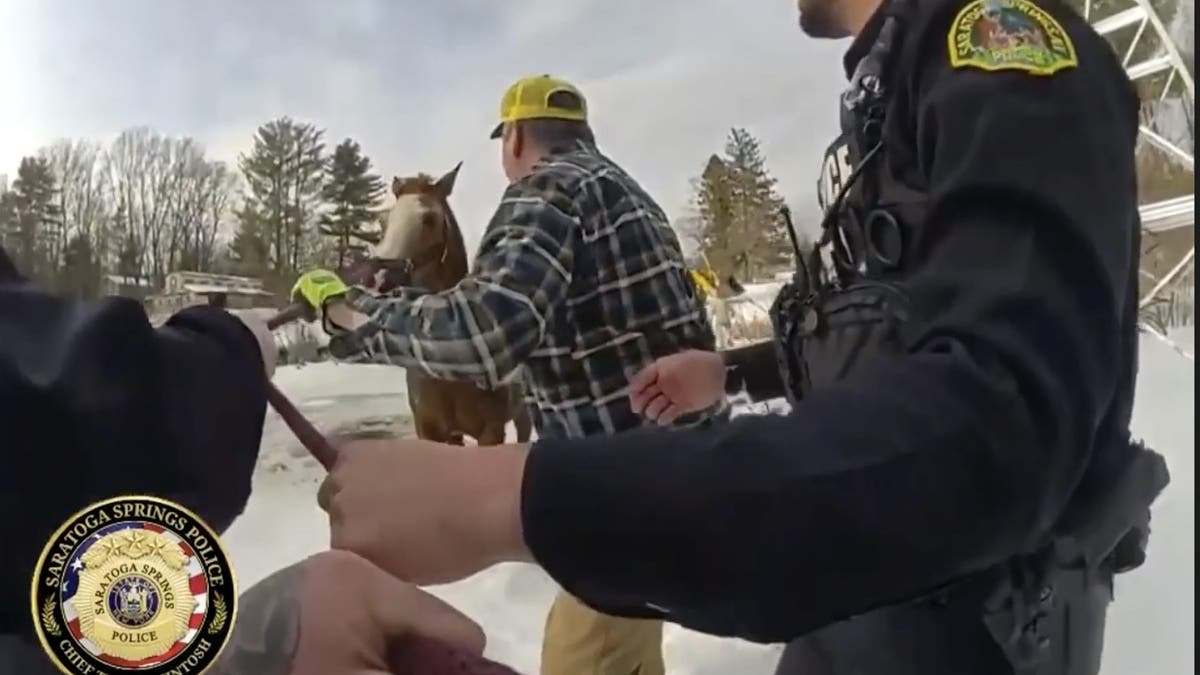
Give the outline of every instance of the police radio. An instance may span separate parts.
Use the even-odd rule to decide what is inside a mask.
[[[797,265],[791,281],[782,288],[771,308],[777,361],[790,401],[802,399],[809,390],[843,379],[861,363],[873,357],[899,354],[903,348],[902,330],[910,315],[908,297],[898,285],[887,281],[881,271],[899,264],[900,252],[899,225],[893,215],[872,205],[874,189],[864,190],[860,179],[869,176],[865,187],[873,187],[883,146],[881,130],[887,97],[886,79],[889,57],[899,42],[898,20],[906,8],[902,3],[894,3],[874,45],[859,63],[841,100],[843,130],[853,144],[857,162],[824,212],[820,238],[809,253],[801,250],[789,209],[782,207],[781,213],[791,239]],[[876,252],[868,243],[876,239],[896,243]],[[882,224],[885,237],[873,236],[872,224]],[[857,204],[850,206],[846,197],[857,188]],[[823,263],[821,252],[826,250],[831,263],[828,270]]]

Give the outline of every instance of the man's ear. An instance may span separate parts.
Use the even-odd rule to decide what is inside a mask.
[[[507,133],[511,135],[512,140],[511,145],[513,157],[520,158],[524,151],[524,131],[521,125],[516,123],[508,125]]]
[[[443,198],[448,198],[452,193],[458,173],[462,165],[461,160],[453,169],[441,177],[435,184],[436,189]]]

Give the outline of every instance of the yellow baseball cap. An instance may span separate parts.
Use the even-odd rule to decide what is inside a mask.
[[[492,139],[501,137],[504,124],[520,120],[539,119],[557,119],[587,122],[587,103],[581,92],[573,85],[563,80],[546,75],[522,77],[507,89],[500,103],[500,121],[491,134]],[[565,108],[551,105],[549,97],[558,92],[568,92],[575,95],[582,104],[582,108]]]

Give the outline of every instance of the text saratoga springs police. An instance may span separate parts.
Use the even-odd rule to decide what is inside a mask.
[[[204,565],[210,585],[219,587],[226,585],[223,569],[216,550],[206,534],[184,514],[161,504],[147,503],[113,503],[88,512],[76,520],[61,534],[54,553],[50,555],[43,583],[50,587],[58,587],[63,567],[74,549],[87,537],[108,523],[143,519],[160,523],[182,536],[193,548]]]

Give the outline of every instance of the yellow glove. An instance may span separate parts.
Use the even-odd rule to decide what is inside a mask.
[[[326,302],[332,299],[343,296],[347,293],[348,288],[335,273],[327,270],[317,269],[308,272],[300,276],[292,290],[292,302],[304,302],[317,314],[322,314]]]

